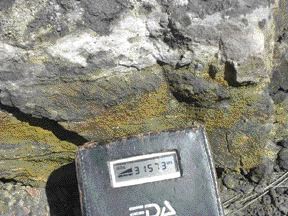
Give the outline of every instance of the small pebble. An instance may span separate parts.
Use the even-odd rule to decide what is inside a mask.
[[[264,205],[268,205],[271,204],[271,199],[270,195],[265,195],[262,199]]]
[[[61,32],[62,30],[61,26],[58,26],[56,29],[57,32]]]

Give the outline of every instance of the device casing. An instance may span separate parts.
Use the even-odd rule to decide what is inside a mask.
[[[143,134],[123,139],[116,140],[106,144],[88,143],[80,147],[76,159],[76,165],[82,212],[84,216],[133,216],[137,214],[130,211],[132,207],[138,206],[143,207],[138,213],[138,215],[151,216],[168,216],[172,215],[183,216],[224,216],[220,200],[214,166],[208,143],[203,126],[175,131],[169,131],[158,133]],[[123,187],[113,188],[111,184],[108,166],[108,161],[135,156],[168,151],[171,150],[176,150],[179,156],[181,173],[181,177],[178,178]],[[176,214],[169,213],[168,208],[164,205],[168,201],[176,212]],[[149,208],[149,204],[154,204],[159,206],[162,210],[157,213],[156,209]]]

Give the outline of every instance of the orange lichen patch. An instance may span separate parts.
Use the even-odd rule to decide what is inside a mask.
[[[63,126],[71,130],[75,130],[79,133],[87,137],[91,136],[98,141],[107,140],[142,133],[153,131],[156,132],[174,128],[181,128],[193,125],[193,119],[185,106],[176,101],[170,94],[167,84],[163,82],[163,83],[157,90],[144,94],[115,106],[108,109],[100,115],[83,122],[78,122],[70,124],[62,123]]]
[[[170,94],[168,84],[164,81],[156,90],[126,99],[119,104],[105,109],[98,106],[94,100],[85,102],[84,107],[91,109],[95,116],[81,122],[66,122],[61,123],[64,127],[96,141],[102,141],[151,131],[156,132],[169,129],[192,126],[195,120],[204,123],[209,136],[213,135],[217,142],[211,139],[210,143],[214,144],[215,153],[225,158],[223,164],[229,157],[231,161],[231,168],[236,170],[242,167],[249,169],[261,163],[263,157],[272,157],[275,153],[266,146],[267,137],[259,138],[259,131],[255,131],[255,135],[237,131],[237,125],[245,118],[257,125],[265,124],[269,118],[265,113],[257,113],[260,107],[254,106],[261,99],[264,86],[259,85],[247,87],[230,88],[226,86],[226,82],[221,75],[221,70],[214,79],[205,75],[207,80],[219,83],[227,88],[231,97],[227,103],[221,107],[214,104],[209,108],[200,107],[179,102]],[[20,147],[15,145],[15,153],[11,151],[9,156],[4,156],[11,150],[5,150],[0,155],[8,161],[0,162],[0,174],[3,169],[11,178],[33,182],[42,182],[46,181],[51,172],[60,166],[73,160],[76,147],[71,143],[59,140],[52,132],[22,122],[7,114],[0,112],[0,143],[9,144],[7,149],[16,144],[21,144]],[[77,101],[82,87],[80,82],[76,82],[49,86],[42,90],[55,92],[51,99],[60,103],[61,93],[68,97],[61,101],[63,107],[68,107],[75,111],[82,100]],[[223,136],[228,130],[234,140],[232,144],[231,149],[227,150],[227,142]],[[95,83],[85,85],[89,90],[89,95],[100,94]],[[277,112],[280,121],[285,112],[279,108]],[[130,82],[130,78],[126,77],[127,81],[121,81],[123,88]],[[18,158],[18,160],[7,160],[10,158]],[[110,84],[106,88],[111,89]]]
[[[242,146],[244,145],[252,139],[251,137],[246,134],[242,134],[240,133],[235,137],[234,138],[233,143],[237,143],[237,147],[241,147]],[[236,154],[237,152],[237,148],[235,150],[231,150],[234,151]]]
[[[126,100],[122,103],[113,107],[109,108],[105,111],[95,110],[96,105],[91,103],[91,110],[95,111],[92,113],[103,113],[96,117],[93,117],[84,122],[68,123],[61,123],[67,128],[76,131],[81,134],[89,137],[89,134],[100,139],[106,139],[130,135],[137,133],[141,133],[152,130],[156,130],[157,131],[165,129],[174,128],[179,126],[184,127],[191,124],[195,120],[201,120],[212,127],[217,127],[217,125],[223,125],[223,120],[227,120],[225,122],[226,127],[229,127],[237,121],[238,121],[244,108],[241,103],[235,103],[228,114],[225,110],[203,109],[186,106],[181,103],[175,102],[169,93],[168,87],[166,83],[163,83],[161,87],[155,91],[148,93]],[[226,85],[220,75],[218,74],[216,79],[221,80],[222,84]],[[71,107],[75,108],[71,104],[67,104],[67,106]],[[67,86],[63,88],[64,94]],[[174,122],[171,121],[171,116],[174,120]],[[93,86],[90,87],[93,91]],[[213,82],[217,82],[214,79]]]

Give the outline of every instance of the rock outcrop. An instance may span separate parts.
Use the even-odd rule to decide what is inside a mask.
[[[284,0],[273,1],[267,0],[127,0],[120,1],[111,0],[0,0],[0,181],[35,187],[44,186],[53,171],[73,161],[77,146],[89,141],[103,141],[145,132],[187,127],[198,121],[205,125],[212,149],[219,177],[224,179],[224,185],[232,181],[226,176],[230,173],[248,184],[249,177],[253,176],[254,182],[259,182],[273,171],[271,164],[279,162],[281,167],[287,167],[286,148],[276,145],[288,139],[288,11],[288,3]],[[8,208],[1,208],[4,199],[0,194],[0,214],[8,215],[12,214],[13,204]],[[37,210],[31,210],[33,215],[37,215]],[[268,169],[265,161],[271,162]],[[5,191],[3,183],[0,192]]]

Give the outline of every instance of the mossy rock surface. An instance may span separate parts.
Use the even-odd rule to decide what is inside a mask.
[[[147,132],[158,132],[189,127],[195,124],[201,124],[205,126],[219,177],[223,180],[224,176],[232,172],[230,179],[241,179],[241,185],[255,186],[249,180],[269,177],[269,173],[261,173],[265,168],[265,161],[270,161],[275,170],[282,168],[277,165],[279,153],[284,147],[278,144],[288,139],[288,86],[287,76],[288,67],[287,0],[276,1],[262,0],[224,1],[220,0],[208,1],[197,0],[151,1],[81,0],[22,0],[0,1],[0,181],[5,186],[17,182],[22,185],[44,186],[54,174],[61,175],[62,168],[69,164],[73,163],[77,147],[89,141],[107,142],[111,140]],[[9,207],[4,210],[12,214],[14,210]],[[0,215],[3,202],[0,195]]]

